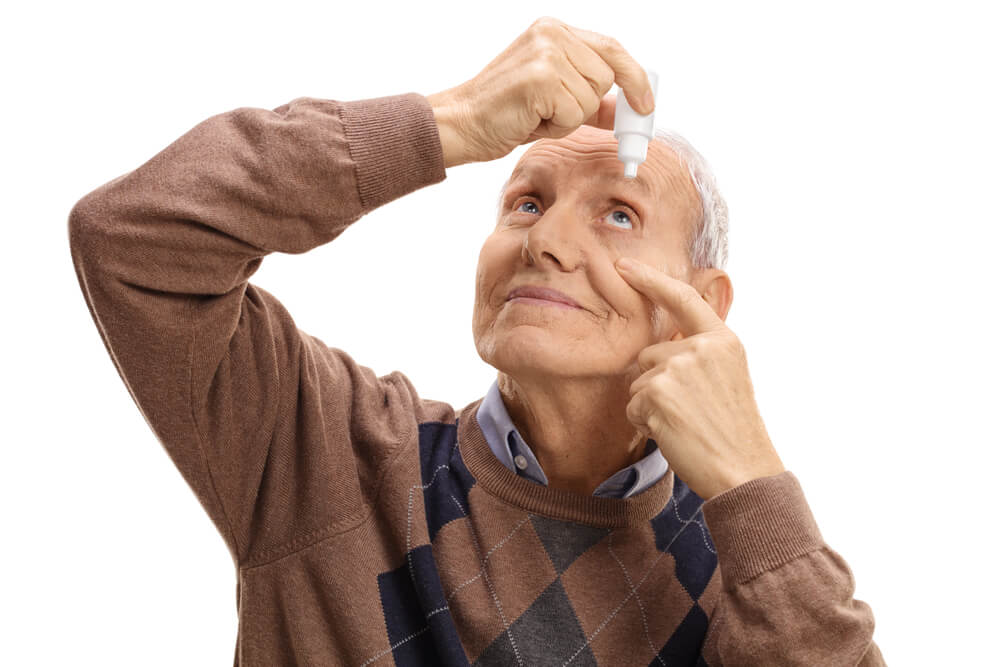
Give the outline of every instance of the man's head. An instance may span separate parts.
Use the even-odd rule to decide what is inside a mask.
[[[677,334],[670,314],[660,312],[621,277],[613,263],[621,256],[637,258],[697,287],[724,320],[733,296],[730,282],[722,268],[726,260],[726,208],[701,157],[676,135],[658,132],[658,140],[650,143],[636,180],[625,179],[613,132],[584,125],[564,138],[537,141],[522,155],[501,195],[495,229],[482,246],[477,273],[473,331],[478,352],[485,362],[514,377],[541,376],[551,377],[620,376],[629,372],[629,364],[642,348]],[[556,289],[576,301],[581,308],[562,308],[525,301],[507,301],[511,289],[527,285]]]

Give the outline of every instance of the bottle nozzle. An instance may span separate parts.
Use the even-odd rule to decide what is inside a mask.
[[[654,121],[655,111],[646,115],[640,114],[633,110],[626,99],[623,90],[619,89],[616,104],[614,134],[618,142],[618,156],[625,166],[625,177],[629,179],[636,178],[638,167],[646,158],[648,142],[654,138]],[[650,70],[646,70],[655,99],[658,85],[658,76],[656,72]]]

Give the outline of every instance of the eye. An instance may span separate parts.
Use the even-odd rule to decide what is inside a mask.
[[[534,206],[537,210],[537,206],[534,202],[530,201],[525,201],[518,206],[516,210],[520,212],[522,207],[526,205]]]
[[[627,223],[632,226],[628,228],[622,227],[618,227],[621,229],[630,229],[635,227],[635,223],[631,215],[631,209],[623,208],[616,208],[607,216],[619,223]],[[534,214],[538,213],[538,205],[533,201],[527,200],[522,202],[516,207],[515,211]],[[531,206],[536,210],[530,211],[521,210],[525,206]]]
[[[634,224],[628,214],[622,209],[615,209],[608,215],[614,219],[617,214],[621,214],[622,218],[617,219],[618,222],[627,222],[634,227]]]

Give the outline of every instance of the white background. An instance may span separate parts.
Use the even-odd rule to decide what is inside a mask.
[[[643,65],[661,73],[656,124],[682,132],[711,162],[731,211],[730,273],[736,294],[727,322],[748,349],[758,404],[783,463],[799,477],[825,539],[853,568],[857,597],[875,609],[875,639],[890,665],[983,664],[996,622],[996,415],[998,365],[996,314],[998,50],[990,3],[740,3],[431,3],[181,2],[24,3],[0,16],[3,80],[1,112],[4,225],[3,295],[3,477],[0,494],[4,540],[0,664],[223,665],[232,663],[236,636],[235,571],[223,541],[137,410],[103,346],[71,266],[66,223],[72,205],[93,188],[138,166],[210,115],[242,106],[273,108],[301,95],[349,100],[412,92],[429,95],[471,79],[542,14],[617,38]],[[449,169],[447,179],[369,213],[332,243],[300,256],[272,254],[251,280],[284,301],[300,327],[382,374],[402,369],[422,394],[461,407],[483,395],[496,372],[477,356],[471,334],[473,281],[480,245],[493,227],[496,192],[525,147],[500,160]]]

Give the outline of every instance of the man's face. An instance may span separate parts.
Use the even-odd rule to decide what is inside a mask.
[[[625,180],[623,164],[617,157],[617,142],[611,131],[582,126],[566,138],[536,141],[519,161],[503,196],[496,226],[482,246],[477,270],[473,330],[478,353],[485,362],[516,378],[531,375],[573,377],[623,375],[642,348],[669,337],[677,329],[668,313],[662,313],[659,331],[654,331],[651,303],[622,278],[613,264],[620,256],[633,257],[687,281],[691,270],[685,239],[695,220],[700,202],[685,169],[671,150],[652,140],[636,179]],[[553,288],[573,298],[581,308],[565,308],[525,300],[507,301],[510,290],[525,285]]]

